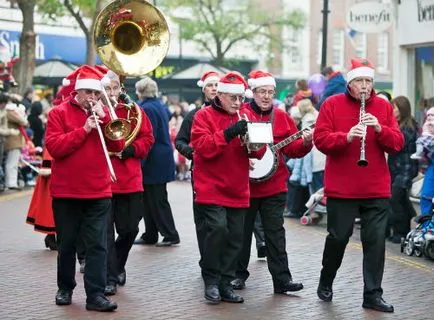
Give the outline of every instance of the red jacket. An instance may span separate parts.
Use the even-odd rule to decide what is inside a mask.
[[[132,143],[133,149],[134,147],[135,156],[122,161],[118,156],[112,156],[111,158],[117,179],[117,181],[112,184],[112,192],[123,194],[143,191],[142,175],[141,168],[141,159],[146,157],[154,142],[153,132],[152,126],[148,118],[142,109],[140,107],[139,109],[142,115],[142,122],[140,130]],[[115,110],[116,114],[120,118],[126,119],[128,110],[123,106],[118,105]],[[132,130],[134,130],[136,122],[133,122]]]
[[[373,91],[371,97],[366,101],[365,110],[377,118],[382,128],[381,133],[376,133],[372,127],[367,128],[365,153],[368,164],[365,168],[357,165],[360,155],[361,144],[360,139],[354,138],[351,143],[347,143],[347,134],[351,128],[359,122],[360,108],[360,102],[352,97],[348,93],[344,93],[332,96],[325,100],[321,108],[314,131],[314,142],[316,147],[327,156],[325,171],[325,195],[329,197],[344,198],[385,198],[390,197],[391,181],[385,153],[395,153],[400,151],[404,144],[404,139],[396,121],[391,104],[377,96]]]
[[[271,178],[265,181],[257,183],[250,182],[250,198],[260,198],[269,196],[284,192],[287,192],[287,181],[289,177],[289,172],[284,160],[283,154],[289,158],[299,158],[305,156],[312,148],[312,144],[305,146],[301,137],[279,150],[278,155],[278,166],[277,170]],[[278,143],[287,138],[298,131],[298,130],[293,121],[287,113],[280,109],[274,107],[268,111],[262,112],[258,106],[253,102],[244,105],[244,107],[251,111],[252,117],[250,120],[259,121],[270,121],[271,110],[274,110],[273,123],[273,132],[274,144]]]
[[[238,208],[245,208],[249,207],[249,155],[245,146],[242,145],[238,136],[227,143],[224,137],[223,130],[238,122],[238,116],[229,114],[219,107],[214,104],[211,106],[203,108],[196,113],[193,122],[191,136],[191,143],[195,151],[193,155],[194,167],[193,173],[194,183],[194,189],[196,193],[196,203],[213,204],[227,207]],[[265,147],[259,151],[250,155],[261,158],[265,152]],[[246,111],[242,111],[241,114],[247,113]],[[252,116],[248,114],[249,119]]]
[[[86,132],[83,127],[89,115],[78,105],[74,98],[65,101],[49,112],[45,140],[45,144],[53,159],[52,165],[51,188],[52,197],[57,198],[79,198],[83,199],[102,198],[110,198],[112,195],[111,186],[112,184],[108,167],[99,136],[96,129]],[[122,150],[125,144],[124,140],[114,141],[106,140],[107,147],[111,150],[118,152]],[[106,116],[102,121],[101,128],[111,120],[106,109]]]

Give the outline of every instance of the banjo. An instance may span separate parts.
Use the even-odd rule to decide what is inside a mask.
[[[250,181],[256,183],[262,182],[267,180],[271,178],[276,171],[278,166],[278,150],[284,147],[297,139],[302,136],[303,132],[308,129],[314,128],[315,124],[313,124],[305,128],[292,135],[278,143],[273,145],[266,145],[266,151],[264,155],[261,160],[255,159],[250,159],[253,169],[249,173]]]

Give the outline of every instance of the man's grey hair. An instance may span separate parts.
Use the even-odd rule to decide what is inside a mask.
[[[157,97],[158,90],[158,86],[156,82],[149,77],[144,77],[144,78],[135,83],[136,90],[136,94],[140,97],[138,98],[146,98]]]

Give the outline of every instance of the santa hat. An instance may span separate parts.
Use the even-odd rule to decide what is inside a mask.
[[[63,78],[62,82],[62,86],[60,90],[56,93],[55,99],[53,101],[53,105],[55,106],[60,104],[61,103],[70,96],[70,94],[74,91],[76,79],[81,68],[77,68],[77,69],[68,75],[67,77]]]
[[[214,71],[207,71],[203,73],[200,79],[197,83],[198,86],[202,88],[205,88],[207,85],[208,84],[212,82],[218,82],[220,79],[220,77],[218,73]]]
[[[271,73],[260,70],[254,70],[249,73],[249,77],[248,82],[249,85],[252,90],[262,86],[272,86],[276,87],[276,83],[275,79]]]
[[[220,78],[220,79],[217,86],[217,91],[223,93],[241,94],[245,94],[245,92],[248,88],[247,82],[245,80],[241,74],[237,72],[233,71],[226,73],[223,77]]]
[[[93,68],[87,65],[83,65],[80,69],[78,73],[77,80],[76,78],[75,90],[84,89],[89,89],[99,91],[103,90],[102,89],[101,79],[103,78],[103,73],[98,70],[97,68]]]
[[[374,76],[375,72],[374,67],[369,60],[365,59],[361,58],[363,59],[351,59],[351,65],[350,69],[347,74],[347,83],[349,83],[356,78],[361,77],[368,77],[374,79]]]
[[[111,82],[112,81],[117,81],[119,84],[120,82],[119,76],[116,73],[109,69],[102,79],[101,82],[104,87],[108,86]]]

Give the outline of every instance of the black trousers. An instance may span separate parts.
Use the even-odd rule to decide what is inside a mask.
[[[293,279],[289,270],[286,246],[285,230],[283,226],[284,222],[283,213],[286,202],[286,193],[280,193],[278,194],[261,198],[250,198],[250,206],[245,217],[244,230],[244,234],[242,251],[239,257],[236,275],[236,277],[245,280],[249,277],[248,267],[249,263],[252,239],[252,234],[256,217],[259,211],[264,229],[265,242],[267,249],[267,264],[273,280],[273,283],[276,287]]]
[[[389,217],[389,224],[392,228],[394,232],[394,235],[404,237],[410,232],[411,226],[411,220],[416,214],[415,210],[409,198],[408,189],[396,187],[392,187],[392,196],[390,201],[391,207],[391,214]]]
[[[158,241],[158,231],[164,238],[164,240],[170,241],[179,239],[179,235],[176,229],[170,205],[168,201],[167,184],[148,184],[144,186],[143,198],[144,204],[143,218],[145,223],[146,233],[141,237],[145,237],[150,240]]]
[[[230,286],[230,281],[234,278],[236,269],[237,259],[242,248],[243,230],[244,218],[246,209],[232,208],[208,204],[197,204],[198,209],[204,218],[205,226],[205,236],[203,248],[203,252],[202,275],[205,285],[215,284],[221,287]]]
[[[253,232],[255,237],[256,243],[256,248],[258,249],[264,245],[265,245],[265,241],[264,230],[260,215],[257,215],[255,220]]]
[[[193,193],[193,214],[196,232],[196,234],[198,245],[200,255],[199,266],[203,267],[202,266],[203,262],[203,250],[205,238],[205,220],[203,216],[198,208],[196,203],[195,201],[196,195],[194,189],[193,171],[191,174],[191,182]]]
[[[52,205],[56,228],[58,249],[57,270],[57,275],[58,289],[72,290],[76,287],[75,275],[76,257],[75,259],[77,239],[80,234],[85,248],[85,259],[86,263],[84,277],[84,283],[87,299],[90,300],[99,295],[103,295],[106,283],[107,235],[107,217],[110,211],[111,205],[111,199],[79,199],[53,198]]]
[[[143,207],[143,192],[136,192],[138,193],[118,194],[113,194],[112,203],[112,209],[108,217],[107,241],[108,257],[107,284],[115,285],[118,281],[118,276],[120,273],[125,271],[125,267],[130,250],[139,231],[138,225],[142,217]],[[118,235],[115,241],[115,228]]]
[[[389,199],[349,199],[327,198],[327,226],[328,234],[326,238],[323,256],[320,282],[325,285],[331,285],[342,262],[346,246],[353,231],[355,217],[359,214],[361,221],[361,240],[363,248],[363,266],[364,288],[364,298],[368,298],[381,297],[383,292],[381,285],[384,271],[385,253],[385,233],[387,225],[387,218],[389,207]]]

